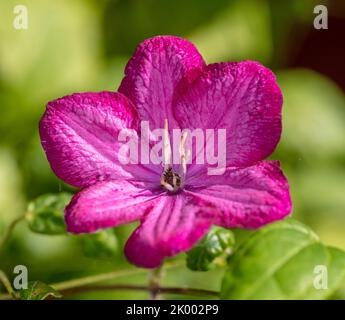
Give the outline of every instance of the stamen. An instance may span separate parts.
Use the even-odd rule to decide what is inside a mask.
[[[161,186],[165,188],[165,189],[169,191],[174,192],[180,189],[181,185],[181,177],[170,168],[166,170],[165,169],[161,177],[160,182]]]
[[[168,125],[168,120],[166,119],[164,120],[163,143],[163,163],[164,169],[160,179],[160,185],[168,191],[175,192],[182,188],[186,174],[187,168],[187,159],[190,155],[190,150],[186,151],[185,145],[187,137],[188,132],[186,131],[182,134],[179,146],[180,160],[180,165],[178,173],[173,171],[172,164],[172,154],[169,134]]]
[[[164,178],[161,178],[161,183],[160,183],[162,187],[163,187],[167,190],[171,192],[174,192],[174,187],[164,181]]]
[[[180,165],[181,165],[180,169],[182,177],[185,177],[187,169],[187,160],[185,151],[185,144],[187,137],[188,132],[186,131],[184,131],[182,135],[179,147],[180,157]],[[190,152],[189,149],[188,151]]]
[[[163,144],[163,161],[164,169],[166,170],[171,167],[171,149],[169,133],[168,126],[168,121],[166,118],[164,121],[164,125]]]

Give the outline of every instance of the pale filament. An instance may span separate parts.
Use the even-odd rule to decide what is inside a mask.
[[[179,147],[180,157],[180,171],[181,177],[185,177],[187,169],[187,158],[188,158],[190,154],[190,150],[189,149],[187,155],[185,145],[187,137],[188,132],[186,131],[184,131],[182,135]]]
[[[163,144],[163,160],[164,168],[165,170],[171,167],[171,147],[169,133],[168,125],[168,121],[169,120],[165,119],[164,124]]]
[[[185,147],[188,132],[186,131],[182,134],[179,146],[180,163],[179,172],[177,173],[172,171],[172,151],[170,141],[168,126],[168,121],[166,118],[164,122],[163,143],[163,164],[164,168],[163,172],[161,176],[160,183],[165,189],[169,191],[174,192],[183,187],[183,183],[185,179],[187,168],[187,162],[190,155],[190,149],[186,154],[186,145]]]

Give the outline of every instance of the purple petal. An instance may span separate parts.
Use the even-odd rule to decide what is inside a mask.
[[[139,266],[147,268],[153,268],[159,266],[164,258],[174,255],[182,251],[190,249],[194,243],[198,241],[208,230],[212,223],[212,218],[211,213],[207,214],[202,205],[202,201],[189,196],[183,193],[175,195],[161,197],[153,210],[143,218],[141,225],[136,229],[127,242],[125,249],[125,253],[129,261]]]
[[[262,161],[250,167],[244,168],[227,168],[226,172],[222,175],[216,176],[209,176],[205,173],[192,177],[188,183],[192,185],[187,192],[204,201],[210,206],[214,207],[218,214],[218,225],[230,228],[238,227],[243,228],[257,228],[268,223],[281,219],[290,213],[292,206],[289,191],[288,182],[282,172],[278,161]]]
[[[137,48],[133,56],[126,66],[125,77],[122,82],[118,91],[129,97],[136,107],[140,115],[142,120],[150,120],[150,128],[163,128],[165,117],[169,120],[170,127],[176,126],[172,113],[172,99],[176,86],[188,71],[188,78],[192,79],[205,64],[201,56],[198,52],[194,45],[186,40],[173,36],[159,36],[143,41]]]
[[[138,130],[138,116],[131,102],[122,94],[107,92],[99,93],[89,93],[75,94],[58,99],[48,103],[46,111],[40,122],[40,133],[42,144],[52,168],[56,175],[67,183],[77,187],[84,187],[106,179],[141,177],[145,176],[149,180],[152,175],[151,171],[140,166],[128,165],[124,168],[118,160],[118,150],[121,145],[117,140],[120,130],[125,128]]]
[[[256,62],[247,61],[238,63],[225,63],[213,64],[206,67],[202,75],[194,81],[192,85],[179,87],[174,103],[176,120],[185,128],[226,129],[227,140],[226,145],[226,157],[228,166],[245,166],[250,165],[265,158],[272,153],[280,138],[281,130],[281,117],[282,95],[272,72]]]
[[[81,191],[72,198],[71,203],[65,208],[65,218],[68,231],[74,233],[86,233],[93,232],[99,229],[118,226],[119,225],[129,223],[141,218],[154,207],[162,191],[151,191],[147,189],[147,184],[135,182],[121,181],[107,181],[105,182],[100,182]]]

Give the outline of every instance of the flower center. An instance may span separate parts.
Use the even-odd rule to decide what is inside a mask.
[[[171,192],[175,192],[180,189],[182,181],[180,175],[173,171],[171,167],[165,170],[164,170],[161,176],[161,180],[160,183],[162,187]]]
[[[171,149],[169,133],[168,128],[168,122],[166,118],[164,124],[163,149],[163,164],[164,168],[160,180],[160,185],[166,190],[171,192],[175,192],[182,188],[184,183],[185,178],[187,169],[187,165],[185,145],[187,134],[186,132],[183,133],[181,139],[179,147],[180,160],[178,173],[174,171],[172,167],[171,154]]]

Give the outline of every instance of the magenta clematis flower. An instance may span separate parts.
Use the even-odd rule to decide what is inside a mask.
[[[40,133],[42,144],[53,171],[63,181],[82,190],[75,195],[64,212],[68,231],[74,233],[87,233],[139,220],[141,224],[130,237],[125,247],[125,253],[129,261],[139,266],[150,268],[159,266],[165,258],[189,249],[214,225],[230,228],[256,228],[284,217],[291,211],[291,204],[288,183],[282,172],[278,161],[262,160],[273,152],[280,138],[282,95],[272,72],[255,61],[221,63],[206,65],[194,45],[183,39],[172,36],[160,36],[146,40],[139,45],[125,70],[125,76],[117,92],[78,93],[49,102],[40,123]],[[169,122],[169,129],[177,128],[226,129],[226,171],[220,175],[208,175],[205,165],[192,163],[184,166],[183,174],[173,166],[157,164],[122,164],[118,156],[121,145],[118,136],[122,129],[133,129],[140,135],[140,120],[147,120],[152,128],[161,128]]]

